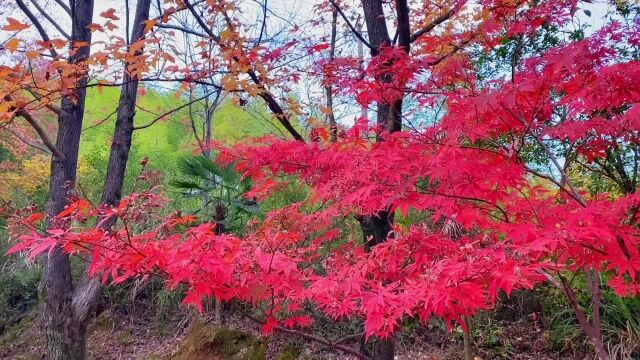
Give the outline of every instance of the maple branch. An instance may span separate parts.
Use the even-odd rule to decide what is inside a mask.
[[[17,5],[21,10],[30,20],[36,28],[42,39],[46,42],[50,42],[50,39],[43,26],[42,25],[24,2],[23,0],[15,0]],[[48,45],[48,49],[50,53],[54,58],[58,57],[56,50],[52,47]]]
[[[169,115],[189,106],[194,103],[202,100],[213,94],[215,92],[211,92],[193,100],[191,100],[184,104],[180,106],[166,112],[158,116],[154,119],[148,123],[143,125],[133,127],[133,130],[139,130],[147,128],[151,126],[161,119]]]
[[[537,272],[545,277],[549,283],[550,283],[559,289],[564,291],[564,288],[562,284],[552,275],[543,269],[539,269]]]
[[[45,10],[38,4],[37,0],[31,0],[31,2],[38,11],[55,27],[58,32],[66,38],[66,39],[71,40],[70,36]]]
[[[49,138],[46,131],[42,127],[25,109],[20,109],[15,111],[15,115],[23,118],[32,126],[39,136],[45,145],[51,152],[53,154],[60,159],[64,159],[65,157],[62,153],[53,143]],[[8,95],[4,97],[4,101],[12,101],[12,96]]]
[[[563,183],[567,185],[570,191],[565,190],[583,207],[587,207],[587,204],[583,197],[579,194],[571,184],[564,168],[559,164],[559,162],[548,146],[544,142],[540,137],[540,136],[532,132],[531,135],[539,146],[540,146],[559,172]],[[517,114],[505,105],[501,103],[500,106],[515,118],[519,120],[523,125],[527,126],[527,122],[522,115]],[[552,180],[554,183],[564,189],[563,185],[557,182]],[[551,180],[550,177],[545,177]]]
[[[460,50],[473,39],[472,36],[471,38],[461,41],[460,44],[455,45],[451,45],[453,46],[453,50],[446,54],[428,63],[428,65],[432,66],[436,66],[437,65],[448,58],[456,53]]]
[[[83,129],[82,128],[82,132],[96,127],[101,125],[108,120],[114,115],[117,113],[117,107],[115,110],[111,112],[111,113],[101,120],[100,120],[96,123]]]
[[[341,16],[353,34],[366,46],[371,50],[373,51],[377,51],[377,49],[366,40],[363,36],[353,25],[349,20],[342,10],[335,1],[336,0],[329,0],[332,5]]]
[[[432,22],[416,32],[410,36],[410,42],[412,43],[418,39],[423,35],[429,32],[442,23],[449,19],[460,7],[458,6],[454,6],[448,11],[442,15],[433,20]]]
[[[197,129],[195,123],[193,113],[192,101],[193,91],[189,92],[190,101],[188,105],[189,116],[190,122],[194,137],[202,153],[205,153],[205,149],[204,144],[200,138],[197,133]]]
[[[275,326],[274,329],[279,332],[298,336],[308,340],[323,344],[331,348],[339,350],[363,360],[370,360],[372,359],[351,348],[343,345],[339,345],[340,342],[348,341],[352,337],[357,335],[362,336],[362,334],[357,334],[342,338],[335,342],[334,342],[322,337],[296,330],[290,329],[280,326]],[[265,321],[259,319],[249,314],[239,307],[236,303],[232,303],[235,309],[245,317],[259,324],[265,325]]]
[[[601,330],[594,326],[598,324],[593,325],[589,323],[588,317],[580,305],[577,296],[575,292],[564,276],[558,273],[564,293],[573,309],[577,319],[582,329],[587,336],[587,337],[591,342],[595,350],[596,354],[600,359],[607,360],[610,358],[602,342],[601,336]],[[599,329],[600,333],[598,333]]]
[[[268,5],[268,0],[264,0],[263,5],[262,3],[263,16],[260,33],[256,41],[256,46],[259,46],[262,41],[263,36],[266,29],[266,25]]]
[[[365,334],[364,332],[360,332],[355,334],[347,335],[333,342],[334,345],[340,344],[346,342],[357,340],[360,340]]]
[[[54,105],[48,103],[44,105],[47,109],[48,109],[53,112],[59,117],[61,113],[61,109]],[[35,99],[40,100],[44,97],[34,91],[30,88],[26,88],[26,89]]]
[[[204,38],[208,37],[207,36],[206,34],[198,32],[194,30],[179,26],[170,24],[157,24],[156,27],[165,29],[169,29],[176,30],[196,36]]]
[[[41,145],[30,141],[26,138],[21,135],[16,131],[8,127],[5,127],[6,131],[7,130],[25,144],[45,153],[50,155],[52,154],[50,150],[48,148],[44,147]]]
[[[283,109],[274,97],[264,86],[259,77],[252,68],[248,68],[245,72],[260,89],[261,90],[258,95],[264,100],[269,108],[281,124],[296,140],[304,142],[304,139],[297,130],[293,127]],[[221,40],[221,38],[214,33],[197,12],[193,6],[188,0],[184,0],[184,4],[194,17],[200,26],[219,46],[223,48],[225,47]],[[236,55],[232,56],[232,58],[236,63],[241,63],[240,58]],[[230,19],[226,16],[225,17],[227,22],[231,29]]]
[[[19,116],[25,119],[34,129],[38,134],[47,148],[57,157],[61,159],[65,158],[64,154],[58,149],[48,137],[46,132],[36,120],[25,110],[21,109],[16,112],[16,116]]]

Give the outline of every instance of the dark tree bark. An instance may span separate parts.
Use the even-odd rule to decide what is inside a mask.
[[[73,291],[70,258],[60,247],[54,247],[48,254],[44,262],[42,291],[44,300],[43,309],[43,320],[46,332],[48,359],[85,359],[85,345],[86,323],[76,317],[72,301]],[[61,110],[58,120],[58,130],[56,142],[56,148],[60,150],[62,156],[54,155],[51,164],[51,176],[46,211],[50,219],[59,213],[67,205],[70,192],[75,184],[79,146],[85,103],[87,75],[79,79],[78,90],[61,98]],[[91,44],[91,32],[87,26],[92,23],[93,0],[77,0],[73,3],[72,14],[72,44],[81,43]],[[87,44],[72,52],[68,60],[72,63],[80,63],[90,55],[90,48]]]
[[[381,47],[392,45],[386,23],[382,0],[361,0],[370,43],[372,47],[371,52],[372,56],[378,55]],[[369,251],[371,247],[381,243],[393,236],[392,232],[394,219],[394,213],[387,209],[370,216],[363,216],[358,218],[366,241],[366,247]],[[402,110],[403,98],[379,102],[377,106],[377,122],[380,133],[384,131],[391,133],[402,130]],[[398,46],[408,53],[410,49],[411,39],[408,4],[406,0],[395,0],[398,37]],[[394,344],[392,340],[374,339],[362,347],[363,353],[373,359],[380,360],[390,360],[394,358]],[[390,83],[393,75],[391,71],[377,75],[377,80],[381,83]],[[393,69],[393,63],[386,64],[389,69]],[[383,141],[382,136],[378,133],[378,141]]]
[[[47,335],[48,359],[86,359],[86,332],[88,320],[98,300],[100,292],[100,283],[98,279],[83,278],[78,287],[74,290],[69,256],[59,248],[54,248],[48,256],[43,277],[44,285],[44,322]],[[60,212],[66,206],[69,194],[76,180],[77,163],[80,137],[85,104],[87,78],[83,77],[79,83],[79,90],[72,96],[63,98],[56,145],[62,153],[63,157],[54,156],[52,163],[52,176],[47,205],[47,212],[50,217]],[[108,205],[117,205],[121,197],[123,184],[131,141],[138,81],[126,74],[118,107],[118,115],[108,168],[101,203]],[[77,0],[73,4],[73,41],[91,43],[91,34],[87,27],[92,21],[93,1]],[[141,0],[137,4],[134,27],[131,38],[135,41],[142,39],[144,35],[144,22],[149,18],[150,0]],[[80,62],[88,57],[90,50],[87,45],[70,57],[70,62]],[[106,221],[102,226],[107,229],[114,224]]]
[[[137,91],[139,82],[137,76],[133,76],[127,71],[125,71],[118,106],[117,116],[107,172],[103,189],[101,204],[113,206],[118,204],[122,196],[122,192],[134,127],[135,106],[137,99]],[[151,0],[139,0],[137,3],[136,12],[134,16],[134,27],[130,38],[132,42],[137,42],[144,39],[145,22],[149,17]],[[135,53],[136,57],[141,55],[142,48]],[[125,62],[125,68],[127,70],[131,63]]]
[[[134,128],[135,105],[137,100],[138,76],[131,76],[127,70],[130,64],[125,61],[125,70],[117,112],[117,116],[103,191],[101,201],[101,205],[112,206],[117,206],[121,200],[125,176]],[[76,291],[73,299],[80,319],[87,321],[91,312],[98,303],[101,288],[99,277],[89,278],[86,272]],[[138,0],[134,19],[134,27],[130,38],[133,43],[144,39],[145,22],[149,17],[151,0]],[[99,224],[102,229],[108,230],[115,224],[116,218],[111,218]],[[136,52],[134,56],[139,56],[142,52],[142,48]]]
[[[325,88],[327,111],[327,120],[329,124],[330,130],[330,139],[333,143],[337,142],[337,136],[338,130],[333,107],[333,91],[331,83],[327,81]],[[331,36],[330,45],[329,62],[330,64],[334,61],[335,57],[336,44],[337,32],[337,19],[338,13],[335,7],[332,12]]]

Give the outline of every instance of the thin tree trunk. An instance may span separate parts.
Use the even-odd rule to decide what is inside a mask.
[[[357,51],[359,62],[359,68],[362,72],[364,69],[364,44],[356,38],[357,44]],[[368,116],[368,110],[367,106],[363,105],[361,107],[361,112],[360,117],[366,119]],[[359,20],[356,26],[356,31],[357,31],[361,33],[362,31],[362,25],[363,25]]]
[[[335,116],[333,104],[333,91],[332,86],[330,81],[324,80],[326,81],[325,88],[326,98],[327,112],[327,119],[329,124],[330,130],[330,141],[334,143],[337,142],[337,133],[338,131]],[[329,66],[331,66],[335,58],[335,54],[337,33],[337,18],[338,14],[336,9],[334,8],[332,12],[331,35],[330,45],[329,62]]]
[[[101,203],[102,205],[113,206],[117,205],[121,199],[133,130],[133,122],[137,97],[138,81],[136,77],[132,77],[127,70],[130,64],[126,62],[125,71],[118,107],[117,116],[106,177],[103,189]],[[89,278],[86,272],[72,298],[75,318],[86,328],[86,324],[99,299],[101,286],[99,278]],[[130,39],[134,42],[142,40],[144,36],[145,21],[148,20],[151,0],[139,0],[137,4],[132,33]],[[99,226],[108,231],[115,223],[115,218],[111,218]],[[139,56],[143,50],[139,50],[135,55]]]
[[[56,246],[48,254],[44,263],[43,278],[43,320],[47,341],[47,358],[53,360],[84,359],[86,352],[86,323],[75,318],[72,299],[73,291],[70,258],[60,247]],[[58,120],[58,129],[56,145],[63,156],[53,156],[51,164],[51,176],[46,207],[47,216],[51,219],[64,209],[75,184],[79,147],[85,104],[87,78],[86,74],[78,80],[78,88],[74,93],[64,96],[61,100],[61,110]],[[73,3],[72,14],[72,44],[82,43],[87,44],[72,52],[69,58],[69,63],[80,63],[88,58],[90,53],[91,33],[88,27],[92,22],[93,8],[93,0],[77,0]]]
[[[130,62],[125,62],[125,71],[118,105],[117,118],[112,142],[109,162],[102,195],[101,204],[113,206],[118,204],[122,196],[122,192],[134,127],[135,106],[137,99],[138,79],[137,75],[132,76],[129,71]],[[148,20],[150,8],[151,0],[138,0],[134,20],[134,26],[131,37],[131,41],[135,43],[144,39],[145,22]],[[143,50],[139,49],[135,54],[136,57],[140,56]]]
[[[597,324],[590,324],[587,316],[580,305],[577,296],[568,281],[562,276],[560,275],[561,285],[568,300],[575,314],[579,324],[594,348],[596,355],[599,360],[609,360],[610,358],[609,354],[603,341],[599,321],[599,304],[600,300],[599,287],[599,278],[598,281],[597,299],[592,299],[592,301],[597,300],[598,314]],[[594,284],[590,282],[590,287]]]
[[[361,0],[369,41],[372,47],[371,52],[372,56],[378,55],[381,47],[391,45],[391,41],[387,27],[382,0]],[[393,235],[394,212],[386,208],[374,215],[360,217],[358,218],[366,240],[366,246],[368,250],[372,247],[385,241]],[[386,131],[391,133],[401,131],[402,125],[402,106],[403,100],[401,96],[399,99],[378,102],[377,107],[378,141],[382,141],[381,132]],[[398,23],[399,46],[408,53],[410,49],[410,35],[409,12],[406,0],[396,0],[396,16]],[[364,346],[362,350],[374,360],[390,360],[394,358],[394,344],[392,339],[375,339]],[[389,83],[392,79],[393,73],[389,72],[378,75],[377,80],[381,83]],[[392,69],[393,64],[389,63],[387,68]]]
[[[466,331],[463,331],[463,344],[464,348],[465,360],[473,360],[473,351],[471,341],[471,330],[469,318],[465,316],[464,318],[463,316],[463,320],[465,323],[466,327]]]

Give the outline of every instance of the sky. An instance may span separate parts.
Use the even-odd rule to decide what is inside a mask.
[[[315,16],[314,7],[321,0],[268,0],[270,12],[267,22],[267,29],[276,29],[286,22],[297,24],[304,24]],[[125,21],[124,16],[125,0],[96,0],[94,10],[94,22],[103,24],[105,20],[99,14],[113,7],[121,18],[113,22],[120,28],[110,32],[95,32],[92,39],[97,43],[111,43],[111,36],[125,37]],[[586,35],[603,25],[608,5],[606,0],[596,0],[590,3],[581,2],[574,21],[577,24],[586,24],[590,25]],[[262,20],[262,12],[260,6],[261,0],[241,0],[244,11],[242,15],[248,24],[255,24],[257,30]],[[68,15],[53,0],[37,0],[53,18],[57,20],[65,29],[70,27],[70,21]],[[28,19],[16,8],[12,0],[0,0],[0,5],[6,2],[9,6],[0,6],[0,27],[6,15],[13,17],[28,24]],[[307,96],[322,96],[323,90],[316,82],[310,82],[293,89],[298,93]],[[307,27],[303,30],[310,34],[328,33],[329,24],[325,22],[322,26],[314,27]],[[42,25],[46,27],[50,34],[57,34],[56,30],[40,15]],[[354,43],[351,47],[347,46],[348,51],[355,51],[355,40],[352,36],[342,37],[344,41]],[[0,30],[0,44],[12,34]],[[158,16],[158,11],[156,7],[157,2],[153,0],[151,16]],[[136,0],[130,0],[131,16],[133,17]],[[29,37],[38,38],[38,34],[32,29],[28,29]],[[91,47],[93,51],[100,49],[101,45]],[[346,113],[360,113],[349,108]],[[6,61],[0,54],[0,63]],[[30,6],[33,12],[37,14],[37,10]],[[176,47],[184,46],[177,42]],[[346,119],[349,123],[354,119]],[[344,29],[343,35],[348,35]],[[157,86],[166,86],[166,84],[160,84]],[[31,0],[24,1],[30,4]],[[163,4],[163,0],[158,1]]]

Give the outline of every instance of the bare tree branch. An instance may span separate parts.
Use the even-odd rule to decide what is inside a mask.
[[[63,8],[68,15],[71,16],[71,10],[68,5],[63,2],[65,1],[59,0],[55,0],[56,3]]]
[[[156,27],[164,29],[171,29],[180,31],[193,35],[205,38],[208,36],[206,34],[195,31],[196,30],[189,29],[175,25],[169,24],[157,24]]]
[[[56,106],[48,103],[44,105],[45,107],[59,116],[61,112],[60,108],[59,108]],[[27,91],[38,100],[42,99],[44,97],[34,91],[30,88],[26,88]]]
[[[24,137],[16,131],[8,127],[5,127],[6,131],[7,130],[17,138],[25,144],[45,153],[51,155],[51,151],[47,148],[39,144],[32,142],[28,139]]]
[[[263,85],[259,77],[251,67],[245,72],[260,89],[259,95],[266,103],[269,108],[281,124],[296,140],[304,142],[304,138],[300,134],[292,125],[286,113],[274,97]],[[187,8],[192,14],[200,26],[219,46],[224,47],[224,45],[218,35],[214,34],[210,27],[206,24],[202,18],[197,12],[193,6],[188,0],[184,0],[184,3]],[[234,61],[240,63],[240,59],[236,56],[232,56]],[[229,18],[225,16],[228,24],[231,26]]]
[[[350,339],[343,338],[335,342],[333,342],[328,339],[311,334],[296,330],[290,329],[280,326],[275,326],[276,331],[301,337],[307,340],[316,342],[354,356],[362,360],[371,360],[371,359],[350,347],[342,345],[338,344],[346,341]],[[239,307],[237,304],[233,303],[235,309],[245,317],[259,324],[265,324],[264,321],[249,314]],[[363,334],[355,334],[360,336]]]
[[[45,130],[25,109],[16,110],[15,115],[24,118],[34,129],[42,140],[46,147],[56,156],[60,158],[64,158],[64,155],[60,151],[49,138]],[[11,101],[13,100],[11,96],[7,95],[4,99],[6,101]]]
[[[410,42],[414,42],[421,36],[429,32],[435,28],[435,27],[449,19],[459,8],[458,6],[454,6],[448,11],[442,15],[435,19],[429,24],[424,27],[413,34],[412,34],[410,38]]]
[[[348,18],[334,0],[329,0],[330,2],[336,10],[341,16],[351,31],[363,44],[367,46],[370,50],[377,51],[377,49],[368,42],[363,36],[351,23]]]
[[[56,28],[60,34],[62,34],[66,39],[70,40],[71,38],[70,36],[46,11],[38,4],[37,0],[31,0],[31,2],[38,11]]]
[[[158,121],[167,116],[180,110],[189,106],[194,103],[202,100],[213,94],[215,92],[211,92],[204,95],[193,100],[191,100],[184,104],[160,115],[148,123],[144,125],[134,127],[133,129],[135,130],[139,130],[150,127]]]
[[[50,38],[42,25],[37,18],[31,11],[28,7],[23,0],[15,0],[17,5],[21,10],[30,20],[36,28],[41,37],[45,42],[49,42]],[[56,50],[52,47],[49,46],[48,49],[50,53],[54,58],[58,57]]]

